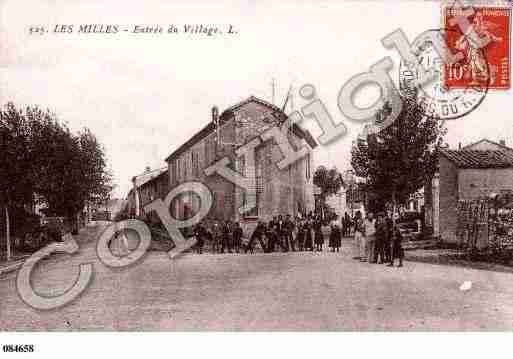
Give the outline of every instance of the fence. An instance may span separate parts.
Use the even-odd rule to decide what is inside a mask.
[[[457,234],[460,246],[467,248],[480,248],[492,247],[498,249],[509,248],[513,248],[513,210],[497,199],[480,199],[478,200],[459,201],[457,212]]]

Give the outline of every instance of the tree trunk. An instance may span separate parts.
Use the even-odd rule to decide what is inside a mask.
[[[393,228],[395,228],[396,223],[396,219],[395,215],[397,207],[396,192],[396,188],[397,187],[393,186],[392,191],[392,212]]]
[[[10,261],[11,259],[11,249],[10,230],[10,222],[8,206],[6,204],[5,209],[6,229],[6,244],[7,248],[6,249],[7,261]]]

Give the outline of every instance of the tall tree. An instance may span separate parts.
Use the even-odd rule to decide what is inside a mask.
[[[352,156],[351,163],[356,175],[365,179],[370,201],[374,202],[375,206],[382,208],[387,202],[392,204],[395,211],[398,204],[405,203],[409,196],[422,187],[428,179],[432,177],[436,169],[438,152],[446,132],[442,122],[436,118],[425,116],[425,112],[418,102],[415,93],[402,96],[403,106],[399,115],[389,126],[376,133],[366,134],[358,138],[351,152]],[[386,105],[376,116],[376,125],[379,126],[391,113],[390,107]]]
[[[328,196],[336,194],[340,189],[344,183],[341,175],[338,170],[334,167],[328,170],[325,166],[319,166],[315,171],[313,177],[313,183],[321,189],[321,197],[324,201]]]
[[[9,103],[0,111],[0,150],[3,155],[0,159],[0,202],[6,209],[31,204],[36,200],[46,205],[51,213],[73,219],[87,201],[100,202],[106,199],[111,189],[111,176],[107,168],[107,163],[104,149],[90,130],[85,129],[77,134],[72,133],[66,125],[58,121],[55,115],[48,110],[44,111],[36,106],[27,107],[24,111],[17,109],[14,104]]]
[[[0,192],[0,202],[2,218],[5,225],[5,231],[7,260],[10,260],[11,254],[11,223],[14,217],[12,214],[15,210],[32,201],[34,181],[34,177],[31,172],[31,167],[32,155],[27,149],[30,139],[30,124],[24,116],[22,111],[18,110],[12,103],[6,105],[4,110],[0,112]]]

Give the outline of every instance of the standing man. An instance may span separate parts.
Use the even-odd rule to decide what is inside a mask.
[[[388,266],[393,267],[394,265],[394,261],[396,258],[399,259],[399,263],[398,267],[403,267],[404,250],[402,246],[402,236],[398,228],[394,227],[392,233],[392,246],[390,264],[389,262]]]
[[[388,225],[385,219],[385,214],[380,212],[377,216],[376,227],[376,235],[375,233],[376,240],[376,244],[373,262],[386,263],[385,254],[385,244],[387,240],[388,234]]]
[[[298,246],[298,250],[301,251],[305,250],[304,249],[305,235],[305,221],[301,219],[298,219],[297,224],[297,233],[296,238]]]
[[[195,247],[197,251],[198,254],[201,254],[204,245],[205,235],[206,230],[205,229],[200,222],[195,227],[194,231],[194,235],[195,235],[197,241]]]
[[[321,252],[323,251],[324,237],[322,231],[322,221],[319,215],[317,217],[314,222],[314,241],[316,246],[316,250]]]
[[[221,253],[224,253],[225,249],[227,249],[227,251],[231,253],[230,242],[230,226],[229,221],[225,221],[223,225],[221,230],[222,234],[221,245]]]
[[[365,242],[364,233],[365,231],[364,226],[364,222],[360,211],[356,211],[354,218],[353,224],[355,229],[354,234],[354,245],[355,251],[354,249],[355,255],[354,259],[358,259],[364,262],[365,258]]]
[[[366,260],[370,263],[375,263],[374,259],[376,240],[375,236],[376,230],[376,223],[372,212],[369,212],[365,221],[364,220],[365,234],[365,240],[366,256]]]
[[[216,253],[220,252],[221,248],[221,236],[222,236],[220,224],[216,221],[214,221],[212,232],[213,236],[213,252]]]
[[[263,237],[265,233],[266,229],[266,228],[265,224],[261,221],[259,221],[255,229],[252,234],[248,243],[245,249],[245,254],[249,250],[252,255],[253,253],[253,248],[254,242],[258,240],[262,249],[264,253],[269,251],[268,250],[268,249],[264,242]]]
[[[234,226],[233,233],[233,241],[234,249],[237,253],[241,252],[243,231],[239,223],[240,222],[236,222]]]
[[[285,235],[286,247],[292,249],[290,250],[295,251],[293,233],[295,226],[295,225],[291,218],[290,214],[287,214],[286,217],[284,224]]]
[[[281,213],[278,217],[276,224],[276,230],[277,242],[280,247],[285,251],[289,251],[288,246],[286,235],[285,221],[284,221],[282,216]]]
[[[391,243],[393,235],[393,223],[392,214],[388,211],[387,211],[385,219],[385,221],[387,225],[387,236],[386,236],[384,244],[383,243],[384,249],[385,262],[390,262],[391,256]]]

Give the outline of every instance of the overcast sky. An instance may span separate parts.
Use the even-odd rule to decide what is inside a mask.
[[[1,0],[0,32],[0,96],[2,104],[10,100],[20,105],[36,104],[52,110],[74,130],[89,126],[105,146],[118,187],[117,196],[125,196],[132,176],[143,171],[145,166],[160,167],[165,165],[164,158],[209,121],[211,105],[217,105],[221,110],[252,95],[271,101],[271,80],[276,80],[276,104],[281,106],[291,84],[296,92],[293,101],[296,108],[306,103],[297,94],[297,90],[305,83],[313,84],[336,121],[344,121],[349,129],[348,135],[327,147],[318,148],[316,155],[316,164],[335,165],[342,171],[349,167],[351,142],[364,125],[343,120],[336,103],[340,88],[352,76],[365,70],[385,56],[391,56],[397,64],[391,75],[398,78],[398,54],[381,46],[380,38],[401,27],[411,40],[425,30],[440,27],[440,3],[423,1],[397,2],[281,1],[274,4],[262,1],[232,2],[168,1],[139,1],[136,5],[125,1],[43,1]],[[459,142],[467,144],[483,137],[513,143],[513,96],[511,90],[490,92],[480,107],[469,115],[448,125],[447,141],[454,147]],[[172,23],[182,30],[184,24],[202,24],[226,30],[230,23],[239,33],[235,35],[205,36],[134,34],[123,31],[117,34],[53,34],[55,24],[73,25],[75,32],[80,24],[111,24],[132,30],[134,25],[161,25],[165,30]],[[357,99],[361,105],[372,103],[377,93],[370,90]],[[30,26],[44,26],[49,33],[28,35]],[[320,133],[312,123],[305,123],[315,136]]]

